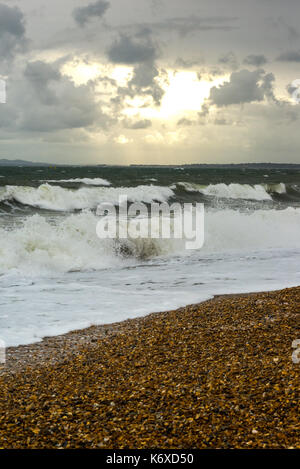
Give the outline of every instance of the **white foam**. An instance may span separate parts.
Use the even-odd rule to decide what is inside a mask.
[[[279,183],[277,184],[265,184],[263,185],[267,192],[272,194],[273,193],[284,194],[287,192],[286,189],[286,185],[283,183]]]
[[[95,208],[101,203],[106,203],[119,204],[119,195],[126,195],[129,201],[150,203],[153,201],[165,202],[174,194],[171,188],[151,185],[142,185],[135,187],[125,187],[113,188],[109,187],[89,188],[80,188],[76,190],[67,189],[59,186],[54,186],[47,184],[42,184],[37,188],[26,186],[6,186],[0,190],[0,201],[9,200],[15,200],[23,204],[44,209],[58,211],[69,211]]]
[[[233,183],[228,185],[221,183],[222,184],[210,185],[200,191],[205,194],[211,196],[228,198],[237,199],[262,200],[272,200],[271,195],[267,193],[266,189],[261,185],[256,185],[252,186],[248,184],[235,184]]]
[[[86,185],[105,186],[110,186],[111,184],[108,180],[101,178],[75,178],[71,179],[63,179],[49,180],[45,180],[45,182],[55,182],[59,183],[60,182],[69,182],[82,183]]]
[[[185,251],[186,245],[184,239],[139,238],[135,239],[99,239],[96,235],[96,225],[100,218],[90,212],[83,212],[76,215],[70,215],[62,219],[58,218],[55,222],[38,215],[31,216],[26,219],[21,227],[12,230],[0,229],[1,244],[0,249],[0,272],[4,273],[13,269],[21,272],[25,275],[38,275],[50,272],[62,272],[96,270],[114,266],[135,259],[149,259],[159,256],[182,255]],[[205,213],[205,241],[204,246],[200,252],[207,253],[240,251],[245,253],[259,250],[289,248],[300,248],[300,209],[288,208],[284,210],[259,210],[249,213],[242,213],[232,210],[228,210],[209,212]]]
[[[184,251],[184,244],[174,240],[149,239],[125,240],[102,240],[96,237],[96,224],[99,217],[88,211],[49,219],[36,215],[27,218],[21,227],[0,229],[1,242],[0,247],[0,337],[10,346],[40,341],[43,336],[55,335],[96,324],[105,324],[147,314],[151,312],[167,310],[206,299],[215,294],[230,293],[276,289],[299,284],[300,280],[299,260],[300,256],[300,209],[289,208],[285,210],[260,210],[249,213],[228,210],[207,212],[205,216],[205,246],[199,251]],[[146,263],[141,257],[148,258]]]
[[[286,193],[286,187],[284,183],[274,184],[258,184],[254,185],[246,184],[239,184],[235,183],[227,184],[222,183],[218,184],[211,184],[207,186],[185,182],[181,182],[177,184],[183,186],[188,192],[200,192],[205,195],[223,198],[256,200],[260,201],[267,200],[273,200],[270,194],[275,193],[281,194]]]

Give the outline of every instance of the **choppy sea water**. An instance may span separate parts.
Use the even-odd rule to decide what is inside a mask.
[[[8,346],[35,342],[46,336],[55,335],[94,324],[110,323],[205,300],[216,294],[268,290],[300,285],[300,167],[229,168],[215,167],[108,167],[0,167],[0,337]],[[185,243],[172,239],[134,240],[100,239],[96,236],[97,206],[102,202],[118,203],[120,195],[126,195],[130,202],[202,202],[205,206],[205,244],[200,250],[185,250]]]

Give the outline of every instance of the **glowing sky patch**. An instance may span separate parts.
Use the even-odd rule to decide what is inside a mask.
[[[114,66],[110,64],[88,63],[83,62],[85,61],[74,61],[72,62],[67,62],[62,69],[62,73],[68,76],[73,80],[76,85],[86,84],[89,80],[93,80],[99,77],[101,78],[106,77],[116,81],[117,86],[125,86],[132,77],[132,67],[124,66]]]
[[[211,87],[220,85],[229,78],[226,76],[211,81],[205,80],[199,80],[196,72],[190,71],[168,71],[168,85],[166,82],[160,83],[164,89],[165,93],[162,99],[160,107],[155,106],[150,97],[136,96],[132,99],[128,98],[126,102],[128,107],[123,110],[124,115],[133,116],[138,114],[144,118],[149,118],[166,120],[179,118],[180,116],[201,111],[201,107],[209,96]]]

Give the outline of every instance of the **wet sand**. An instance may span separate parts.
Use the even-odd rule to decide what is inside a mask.
[[[292,341],[300,338],[300,286],[275,292],[266,292],[243,295],[223,295],[202,303],[105,326],[95,326],[56,337],[46,338],[40,343],[7,349],[7,363],[0,370],[0,447],[5,448],[174,448],[300,448],[300,365],[292,362]]]

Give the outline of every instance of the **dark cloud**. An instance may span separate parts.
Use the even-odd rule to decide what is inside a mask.
[[[145,129],[151,127],[152,123],[150,120],[146,119],[135,121],[127,119],[126,118],[123,122],[124,129],[125,128],[130,129],[134,129],[136,130],[141,129]]]
[[[258,55],[250,54],[243,60],[244,64],[251,65],[258,67],[259,67],[267,63],[267,60],[265,56],[263,55]]]
[[[277,58],[278,61],[289,62],[300,62],[300,50],[296,51],[287,51],[279,55]]]
[[[245,69],[237,72],[233,72],[230,77],[230,81],[218,87],[213,87],[210,92],[210,99],[212,103],[220,107],[235,104],[247,103],[264,100],[265,97],[272,99],[274,99],[273,88],[274,75],[270,73],[266,74],[263,70],[250,71]]]
[[[47,83],[52,80],[58,80],[62,77],[60,73],[53,65],[40,61],[36,61],[34,62],[29,62],[25,69],[24,75],[37,86],[43,86]]]
[[[219,59],[219,63],[226,66],[232,70],[236,70],[237,69],[239,65],[238,60],[235,54],[231,51],[227,53],[222,55]]]
[[[152,98],[155,105],[160,105],[164,92],[163,88],[158,84],[157,79],[160,74],[159,69],[151,62],[140,64],[134,68],[133,77],[129,82],[127,87],[119,88],[119,95],[124,97],[129,96],[133,98],[138,95],[139,96],[149,96]]]
[[[152,62],[147,62],[149,63],[141,64],[135,67],[133,77],[130,82],[131,85],[136,86],[139,88],[146,88],[153,85],[154,84],[154,80],[159,74],[159,72],[157,68]]]
[[[154,60],[156,56],[156,49],[148,35],[140,33],[137,37],[137,34],[134,39],[129,36],[125,35],[121,35],[119,39],[114,42],[110,47],[107,52],[108,57],[111,61],[115,63],[128,64],[134,64],[141,63]]]
[[[9,59],[13,57],[16,52],[24,51],[25,39],[25,35],[24,16],[21,10],[17,7],[10,7],[4,4],[0,4],[0,55],[1,59]]]
[[[51,64],[40,61],[28,63],[23,73],[19,70],[19,75],[14,76],[9,82],[6,111],[10,118],[0,122],[0,126],[13,130],[23,132],[50,132],[86,128],[105,128],[113,120],[101,112],[101,104],[95,100],[95,91],[93,83],[77,86],[67,77],[61,74],[56,64]]]
[[[85,24],[95,17],[99,18],[103,17],[103,16],[109,7],[110,6],[109,2],[101,0],[96,1],[98,2],[92,3],[90,4],[85,7],[81,7],[77,8],[73,11],[73,16],[75,20],[81,27],[85,26]]]
[[[120,63],[130,65],[135,65],[133,72],[133,76],[126,87],[119,87],[119,100],[114,102],[114,104],[120,105],[122,101],[122,97],[128,96],[133,97],[137,95],[142,96],[151,96],[155,104],[159,105],[163,96],[164,92],[157,80],[160,73],[154,62],[158,54],[156,46],[152,43],[151,32],[148,28],[142,28],[133,37],[126,35],[121,35],[110,47],[107,52],[109,59],[114,63]]]
[[[55,91],[51,89],[48,85],[52,82],[61,80],[61,75],[57,69],[52,65],[46,63],[42,61],[36,61],[34,62],[30,62],[26,67],[24,71],[24,76],[27,80],[31,87],[31,88],[39,99],[41,103],[48,105],[52,105],[57,102]]]

